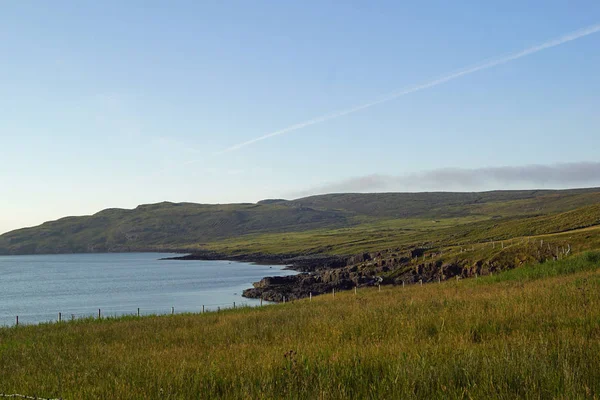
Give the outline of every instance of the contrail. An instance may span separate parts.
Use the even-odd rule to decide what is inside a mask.
[[[284,134],[350,114],[384,103],[394,100],[402,96],[437,86],[460,77],[507,63],[547,49],[561,45],[595,33],[600,31],[600,24],[596,24],[576,31],[538,45],[471,67],[466,68],[429,82],[391,93],[377,100],[350,108],[311,119],[255,138],[232,146],[218,153],[221,154],[237,150],[247,146],[266,139]]]

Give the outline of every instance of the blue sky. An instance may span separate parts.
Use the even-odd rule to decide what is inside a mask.
[[[328,113],[367,103],[389,93],[426,82],[480,62],[533,46],[600,22],[600,3],[596,1],[409,2],[273,1],[50,1],[3,1],[0,7],[0,152],[3,183],[0,190],[0,232],[68,215],[90,214],[107,207],[129,207],[158,201],[227,202],[255,201],[270,197],[291,197],[334,190],[476,190],[600,185],[598,150],[600,146],[600,32],[357,112],[255,143],[235,151],[221,153],[232,146]],[[474,170],[479,179],[431,178],[438,171],[458,171],[461,176]],[[575,180],[561,169],[564,164],[575,174],[582,165],[586,179]],[[546,179],[531,171],[531,165],[562,178]],[[488,173],[510,167],[513,174]]]

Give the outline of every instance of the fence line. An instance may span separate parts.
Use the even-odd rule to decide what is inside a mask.
[[[52,314],[30,314],[29,316],[33,318],[39,317],[38,321],[31,324],[35,324],[53,322],[64,322],[78,319],[95,318],[100,319],[107,318],[133,316],[145,316],[174,315],[177,309],[171,305],[170,309],[166,307],[162,308],[151,308],[145,309],[140,307],[129,309],[105,309],[99,308],[95,311],[75,312],[57,312],[55,318],[43,320]],[[233,309],[247,307],[258,307],[259,304],[247,301],[239,302],[235,301],[227,303],[215,303],[203,304],[200,308],[192,310],[188,308],[177,314],[192,313],[197,313],[218,312],[225,309]],[[27,324],[25,319],[28,315],[16,315],[13,326],[17,326]],[[260,306],[264,305],[262,297],[260,301]],[[0,398],[6,396],[0,393]],[[8,326],[0,324],[0,326]]]

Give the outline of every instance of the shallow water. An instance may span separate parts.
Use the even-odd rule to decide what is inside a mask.
[[[224,261],[196,261],[160,260],[158,259],[175,255],[162,253],[114,253],[102,254],[35,255],[31,256],[0,256],[0,325],[14,325],[18,314],[20,325],[57,320],[59,311],[63,320],[97,315],[100,308],[103,316],[137,314],[138,306],[142,315],[171,313],[173,306],[176,313],[185,312],[201,312],[203,304],[206,310],[236,306],[254,306],[260,304],[260,300],[242,298],[241,294],[244,289],[266,276],[294,275],[293,271],[283,270],[281,266],[273,266]]]

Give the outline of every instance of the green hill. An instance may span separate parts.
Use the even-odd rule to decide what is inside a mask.
[[[290,203],[297,205],[319,209],[336,210],[343,210],[370,217],[397,218],[439,218],[460,217],[472,215],[503,216],[533,214],[542,214],[565,211],[583,206],[600,202],[600,189],[596,188],[588,189],[554,190],[498,191],[461,193],[453,192],[391,193],[360,194],[354,193],[313,196],[292,201]]]
[[[316,228],[349,226],[351,222],[347,212],[315,210],[305,207],[249,204],[211,205],[187,203],[165,203],[142,205],[132,210],[118,209],[107,209],[90,216],[69,217],[45,223],[40,226],[13,231],[0,236],[0,254],[54,253],[153,250],[163,247],[178,249],[190,244],[218,239],[236,235],[265,232],[278,232],[292,227],[299,231]]]
[[[70,217],[45,223],[36,227],[20,229],[0,236],[0,254],[28,254],[80,252],[157,251],[161,250],[184,251],[197,249],[238,240],[243,242],[258,237],[264,240],[272,235],[291,234],[289,241],[278,247],[277,251],[288,252],[301,244],[296,239],[303,237],[313,242],[313,237],[324,232],[336,232],[354,240],[364,240],[370,236],[390,233],[413,236],[417,233],[444,230],[475,230],[517,219],[533,223],[537,226],[544,223],[543,215],[550,215],[600,203],[600,188],[556,191],[497,191],[477,193],[406,193],[338,194],[315,196],[289,201],[279,199],[262,201],[256,204],[237,204],[215,205],[167,202],[140,206],[132,210],[120,209],[107,209],[90,216]],[[350,248],[333,248],[335,243],[315,246],[308,243],[303,249],[312,248],[312,252],[327,252],[348,253]],[[569,229],[568,217],[563,227]],[[542,220],[528,220],[534,217]]]

